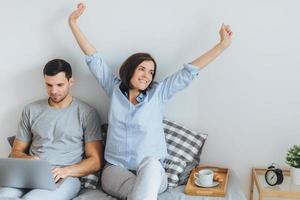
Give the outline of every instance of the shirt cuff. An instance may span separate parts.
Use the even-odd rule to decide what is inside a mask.
[[[197,76],[199,74],[200,68],[196,66],[191,64],[192,63],[187,63],[183,65],[185,69],[191,73],[192,75]]]
[[[89,55],[85,55],[85,61],[88,63],[96,59],[102,58],[101,57],[100,55],[97,51],[96,53]]]

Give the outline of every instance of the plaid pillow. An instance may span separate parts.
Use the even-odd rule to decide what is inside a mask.
[[[86,176],[80,178],[81,183],[81,187],[84,188],[92,189],[96,189],[98,184],[99,178],[99,173],[93,173],[95,174],[90,174]]]
[[[7,138],[8,141],[11,147],[12,147],[15,139],[15,136],[11,136]]]
[[[93,173],[95,174],[90,174],[86,176],[80,178],[81,182],[81,187],[86,188],[92,189],[96,189],[98,183],[99,177],[99,173]],[[15,136],[10,136],[12,137],[8,137],[7,139],[11,147],[13,146],[13,143],[15,139]]]
[[[188,178],[191,171],[200,161],[200,157],[203,146],[207,137],[207,134],[203,134],[195,131],[190,130],[174,122],[164,119],[163,122],[164,130],[166,138],[167,145],[168,155],[164,161],[164,167],[166,171],[168,178],[168,187],[170,188],[175,187],[181,184],[185,184]]]

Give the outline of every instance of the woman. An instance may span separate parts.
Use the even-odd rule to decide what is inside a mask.
[[[122,65],[119,72],[120,78],[114,75],[99,55],[94,47],[90,44],[77,25],[77,19],[81,16],[85,9],[85,5],[80,3],[77,8],[69,17],[69,24],[73,34],[83,52],[86,56],[86,60],[90,70],[110,98],[110,107],[108,119],[109,126],[108,130],[105,153],[105,158],[108,164],[104,167],[101,180],[102,184],[102,189],[109,194],[120,199],[157,199],[157,195],[167,189],[167,177],[161,163],[167,154],[167,150],[162,123],[162,109],[165,103],[177,92],[187,87],[198,73],[200,69],[204,67],[213,60],[224,50],[230,45],[232,33],[229,26],[222,25],[219,33],[221,38],[219,43],[210,50],[195,60],[190,64],[185,64],[183,68],[159,83],[153,82],[156,71],[156,63],[149,53],[137,53],[129,57]]]

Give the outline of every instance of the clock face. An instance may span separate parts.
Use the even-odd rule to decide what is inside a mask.
[[[276,171],[270,170],[266,172],[265,178],[267,183],[272,186],[276,185],[277,183],[278,178],[276,173],[274,172]]]

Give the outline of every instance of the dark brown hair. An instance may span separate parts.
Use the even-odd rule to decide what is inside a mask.
[[[146,53],[136,53],[127,58],[121,66],[119,71],[119,75],[122,82],[128,89],[130,89],[132,88],[130,82],[131,79],[138,65],[144,61],[152,61],[154,64],[154,71],[152,76],[152,80],[148,87],[148,88],[151,87],[156,73],[156,63],[154,59],[150,54]]]
[[[63,72],[65,73],[65,77],[69,80],[72,76],[72,70],[70,64],[64,60],[60,59],[53,59],[46,63],[46,64],[43,70],[43,74],[49,76],[55,76],[57,74],[61,72]]]

